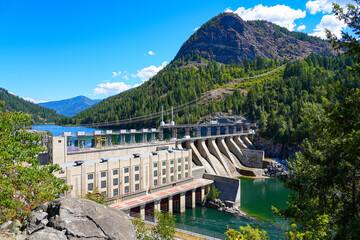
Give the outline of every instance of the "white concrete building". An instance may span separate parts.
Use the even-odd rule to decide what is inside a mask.
[[[174,149],[140,154],[107,158],[98,158],[82,161],[72,161],[58,164],[63,170],[54,174],[58,177],[64,180],[68,185],[73,186],[69,196],[84,196],[88,192],[96,189],[105,194],[108,200],[122,199],[141,194],[149,193],[157,189],[183,182],[192,179],[192,174],[191,151],[187,150]]]

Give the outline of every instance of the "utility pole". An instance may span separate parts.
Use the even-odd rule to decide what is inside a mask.
[[[172,120],[170,124],[173,125],[175,125],[175,123],[173,119],[173,105],[172,107]]]
[[[163,117],[164,117],[163,114],[163,105],[162,108],[162,120],[160,124],[160,126],[166,125],[165,124]]]

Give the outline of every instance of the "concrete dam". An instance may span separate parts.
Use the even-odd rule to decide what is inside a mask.
[[[48,141],[48,152],[42,161],[59,164],[62,169],[55,175],[72,187],[69,196],[76,196],[83,195],[96,189],[102,194],[106,196],[106,201],[113,207],[127,212],[131,216],[139,215],[144,219],[154,217],[153,210],[157,209],[166,212],[176,212],[183,213],[186,208],[194,208],[196,204],[202,204],[209,185],[213,184],[221,193],[219,198],[231,205],[236,206],[241,205],[241,186],[239,176],[259,176],[263,175],[264,159],[264,152],[256,150],[249,139],[249,135],[256,133],[250,128],[256,125],[243,122],[221,123],[213,121],[207,124],[188,124],[184,125],[162,124],[158,128],[146,129],[132,129],[97,131],[89,134],[82,132],[64,132],[62,136],[50,137]]]
[[[204,167],[206,173],[226,177],[237,177],[241,175],[252,176],[259,176],[263,175],[264,159],[264,152],[255,149],[248,136],[254,134],[254,130],[250,129],[250,123],[212,123],[214,124],[188,125],[166,125],[160,127],[160,136],[162,136],[164,129],[169,129],[172,134],[172,141],[176,141],[176,147],[182,149],[188,149],[193,151],[192,160],[194,165]],[[179,130],[186,133],[182,139],[177,138]],[[206,132],[206,136],[202,136],[202,132]]]

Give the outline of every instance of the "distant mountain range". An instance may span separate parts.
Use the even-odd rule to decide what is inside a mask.
[[[79,96],[72,98],[63,100],[46,102],[44,103],[39,103],[40,106],[46,107],[54,110],[59,114],[69,117],[75,116],[76,115],[82,111],[87,109],[100,102],[101,100],[102,99],[97,99],[93,100],[84,96]]]
[[[31,117],[35,124],[42,123],[53,123],[58,119],[65,116],[59,116],[61,115],[57,114],[55,110],[44,107],[26,100],[13,94],[2,88],[0,88],[0,101],[4,101],[5,103],[4,108],[3,106],[2,111],[9,111],[13,112],[15,111],[20,112],[24,112],[30,114]]]

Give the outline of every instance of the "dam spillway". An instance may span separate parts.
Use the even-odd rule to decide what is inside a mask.
[[[171,141],[176,142],[176,147],[190,149],[193,151],[193,164],[197,166],[203,166],[206,173],[227,177],[236,177],[240,174],[250,176],[259,176],[263,175],[264,152],[255,149],[248,136],[256,133],[249,127],[254,126],[248,123],[236,123],[212,124],[202,125],[198,124],[190,125],[170,125],[160,126],[160,136],[163,136],[163,131],[168,128],[172,135]],[[185,134],[183,138],[177,138],[179,130],[184,130]],[[201,134],[205,131],[205,135]]]

